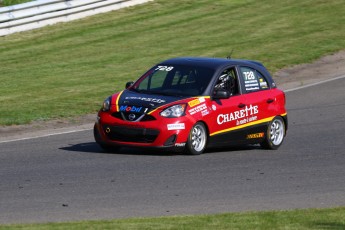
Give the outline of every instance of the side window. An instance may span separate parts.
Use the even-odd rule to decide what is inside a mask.
[[[240,67],[240,71],[242,75],[243,79],[244,85],[246,92],[254,92],[256,91],[268,89],[268,83],[262,74],[254,69],[247,67]]]
[[[234,68],[231,68],[224,70],[220,75],[218,79],[214,88],[215,88],[215,90],[221,89],[226,90],[230,92],[230,95],[235,95],[239,94],[239,88],[238,79],[236,75],[236,72]]]

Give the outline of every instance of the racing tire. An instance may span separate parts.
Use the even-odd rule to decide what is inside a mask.
[[[274,150],[278,149],[283,142],[285,136],[286,130],[285,124],[283,119],[282,118],[282,117],[277,116],[269,123],[265,137],[265,140],[261,143],[260,144],[263,148],[268,149]]]
[[[96,142],[103,150],[103,151],[108,152],[112,152],[120,149],[120,147],[119,146],[115,146],[104,144],[101,140],[101,138],[98,130],[96,124],[94,125],[93,134],[94,134],[94,138]]]
[[[192,155],[199,155],[203,153],[206,147],[207,143],[208,136],[207,131],[205,125],[201,122],[197,122],[192,128],[189,134],[185,150],[185,153]]]

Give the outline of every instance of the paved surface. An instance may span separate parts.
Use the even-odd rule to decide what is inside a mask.
[[[4,143],[0,143],[0,223],[18,223],[117,218],[141,216],[157,216],[259,210],[345,206],[345,150],[344,146],[345,114],[345,78],[331,82],[286,93],[289,122],[288,134],[283,145],[276,151],[266,151],[256,147],[220,150],[213,150],[201,156],[195,156],[154,154],[127,149],[115,154],[104,154],[93,141],[91,130],[75,133]]]

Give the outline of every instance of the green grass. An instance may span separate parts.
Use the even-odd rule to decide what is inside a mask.
[[[221,1],[205,0],[183,1],[156,0],[147,4],[99,15],[68,23],[64,23],[0,38],[0,125],[24,124],[32,121],[71,117],[96,112],[105,98],[114,92],[124,88],[125,82],[136,79],[151,66],[164,59],[179,56],[204,56],[225,57],[233,50],[233,57],[258,60],[263,62],[273,74],[282,67],[309,62],[322,56],[345,48],[345,5],[343,0],[287,0],[283,1],[267,0],[263,1],[249,0],[225,0]]]
[[[138,229],[142,230],[149,229],[175,229],[192,230],[196,229],[200,230],[219,229],[228,229],[247,230],[251,229],[262,230],[268,230],[272,229],[277,230],[319,230],[324,229],[341,230],[345,229],[345,207],[340,208],[328,209],[310,209],[304,210],[282,211],[255,212],[222,214],[210,215],[192,216],[149,218],[142,218],[124,219],[104,221],[89,221],[70,223],[27,224],[23,225],[0,225],[0,230],[5,229],[58,229],[115,229],[119,230],[124,229]]]
[[[7,6],[19,4],[31,1],[34,1],[32,0],[0,0],[0,7],[3,6]]]

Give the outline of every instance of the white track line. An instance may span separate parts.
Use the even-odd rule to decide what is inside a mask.
[[[79,129],[70,131],[60,132],[55,133],[47,134],[31,137],[22,138],[10,140],[2,141],[0,141],[0,145],[2,143],[6,143],[10,142],[26,140],[38,138],[53,136],[58,135],[67,134],[85,131],[92,130],[92,128],[88,129]],[[285,92],[290,92],[306,88],[322,84],[340,79],[345,78],[345,75],[341,75],[343,76],[340,76],[322,81],[294,88],[283,91]],[[90,126],[92,126],[91,124]]]
[[[10,140],[0,141],[0,145],[2,143],[14,142],[15,141],[20,141],[33,139],[46,137],[58,135],[74,133],[79,132],[85,131],[89,131],[93,129],[91,128],[87,128],[83,129],[79,129],[67,131],[61,132],[52,133],[48,134],[41,135],[30,137],[21,138],[15,139]],[[90,126],[93,126],[93,124],[90,124]]]
[[[345,78],[345,75],[343,75],[333,78],[321,81],[315,83],[309,84],[302,86],[301,86],[294,88],[286,90],[283,91],[285,92],[289,92],[298,90],[314,86],[322,84],[336,80],[338,80],[344,78]]]

